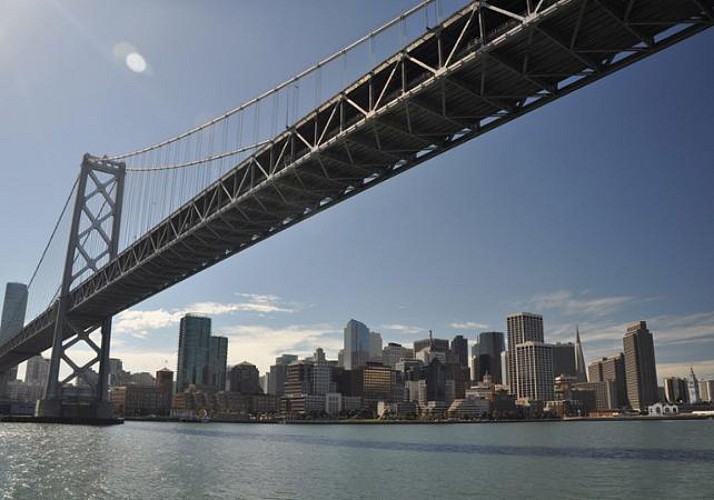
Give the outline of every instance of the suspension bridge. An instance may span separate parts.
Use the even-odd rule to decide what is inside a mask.
[[[36,416],[57,419],[112,419],[107,399],[107,376],[112,316],[301,221],[444,152],[713,26],[714,0],[519,0],[467,1],[427,0],[310,68],[240,106],[182,134],[138,150],[123,154],[85,155],[78,177],[30,282],[29,321],[13,337],[0,339],[0,373],[48,349],[53,350],[45,396],[37,405]]]

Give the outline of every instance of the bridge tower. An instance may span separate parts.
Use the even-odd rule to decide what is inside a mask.
[[[112,316],[92,318],[92,325],[87,328],[78,326],[73,315],[72,291],[73,287],[92,275],[117,255],[125,175],[125,164],[84,154],[79,177],[62,281],[58,299],[48,380],[43,399],[37,402],[35,413],[36,417],[59,422],[112,422],[116,419],[108,399],[109,354],[112,320]]]

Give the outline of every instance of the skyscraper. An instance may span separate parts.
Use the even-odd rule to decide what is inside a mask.
[[[629,403],[634,410],[645,411],[648,405],[655,403],[659,399],[658,394],[654,348],[652,335],[648,329],[645,321],[640,321],[627,327],[623,341],[627,392]]]
[[[382,361],[385,366],[389,366],[390,368],[395,369],[398,362],[404,359],[414,359],[414,354],[413,349],[403,347],[401,344],[389,342],[387,346],[383,348],[383,352]]]
[[[29,385],[42,386],[46,385],[49,372],[49,359],[44,358],[40,355],[31,357],[27,362],[25,377],[25,382]]]
[[[528,341],[515,346],[516,367],[516,396],[523,399],[545,401],[552,400],[554,396],[553,356],[552,346],[542,342]]]
[[[616,408],[622,408],[628,406],[624,360],[624,356],[621,352],[620,354],[591,362],[588,366],[589,382],[599,382],[608,381],[613,383],[616,403]]]
[[[663,386],[666,400],[671,403],[687,403],[690,401],[687,380],[679,377],[666,377],[663,381]]]
[[[487,372],[491,376],[493,383],[498,384],[503,383],[501,371],[501,354],[505,349],[504,332],[481,332],[479,335],[478,352],[476,364],[478,371],[476,381],[480,381]]]
[[[699,403],[701,400],[698,380],[693,370],[693,367],[690,367],[690,377],[688,381],[688,386],[689,398],[690,402],[695,403]]]
[[[443,339],[433,338],[432,332],[430,330],[430,338],[414,341],[414,347],[413,345],[415,356],[420,351],[428,347],[433,351],[447,353],[450,347],[449,341],[447,339]]]
[[[575,375],[578,383],[582,383],[587,382],[586,366],[585,364],[583,350],[579,332],[579,328],[580,327],[576,326],[576,333],[575,356]]]
[[[461,335],[457,335],[451,342],[451,351],[457,363],[463,368],[468,368],[468,340]]]
[[[508,351],[508,376],[510,393],[522,397],[528,397],[532,394],[544,395],[553,393],[554,376],[552,372],[552,346],[544,344],[544,336],[543,319],[541,315],[527,312],[521,312],[507,317]],[[518,346],[527,343],[531,344],[525,349],[519,349]],[[549,392],[535,388],[542,388],[550,386]],[[531,378],[541,377],[537,380]]]
[[[24,325],[28,295],[28,289],[26,284],[7,282],[0,322],[0,346],[21,331]],[[7,380],[15,380],[17,376],[17,365],[7,372]]]
[[[217,336],[211,336],[209,343],[209,383],[215,391],[222,391],[226,390],[227,349],[228,341],[227,337]]]
[[[292,361],[297,361],[298,357],[297,355],[288,354],[284,354],[275,359],[275,364],[271,365],[268,380],[268,394],[280,396],[284,395],[284,389],[287,373],[287,367]]]
[[[368,328],[365,324],[353,319],[350,319],[344,329],[344,368],[348,370],[352,370],[365,365],[370,359],[370,333]]]
[[[554,375],[557,377],[563,375],[575,378],[577,382],[581,382],[576,378],[576,349],[574,344],[570,342],[566,343],[556,342],[558,343],[552,344],[553,352],[553,365]]]
[[[369,361],[376,362],[382,362],[382,350],[383,342],[381,334],[377,332],[369,331]]]
[[[262,392],[259,382],[259,371],[256,366],[248,362],[243,362],[234,366],[233,366],[230,372],[230,391],[246,394],[261,394]]]
[[[180,321],[177,376],[176,391],[180,393],[185,391],[190,384],[205,387],[210,385],[209,370],[209,359],[211,324],[211,318],[190,314],[186,314]]]

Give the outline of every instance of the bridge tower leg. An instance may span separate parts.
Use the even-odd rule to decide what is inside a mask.
[[[108,396],[109,357],[112,317],[98,318],[90,328],[79,328],[73,320],[71,292],[74,286],[90,276],[117,255],[125,174],[125,164],[87,155],[83,158],[72,219],[63,277],[58,300],[49,373],[44,399],[37,401],[35,416],[46,421],[81,423],[111,423],[116,421]],[[97,365],[98,371],[92,370]]]

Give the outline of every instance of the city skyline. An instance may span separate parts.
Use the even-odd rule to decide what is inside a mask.
[[[520,309],[543,313],[549,341],[572,341],[575,324],[581,325],[586,362],[617,353],[624,325],[646,318],[655,338],[659,379],[669,374],[685,376],[691,364],[700,376],[714,375],[714,278],[709,253],[714,236],[704,231],[713,213],[707,189],[712,183],[708,134],[714,103],[699,99],[714,83],[707,64],[713,33],[704,33],[395,179],[115,317],[111,356],[123,358],[130,371],[150,371],[175,358],[179,317],[186,311],[211,314],[215,334],[229,337],[229,363],[252,361],[264,371],[271,359],[285,352],[308,353],[320,345],[335,359],[345,320],[355,316],[383,335],[384,342],[423,338],[429,329],[445,339],[461,333],[472,343],[481,330],[505,330],[504,316]],[[0,280],[27,282],[84,151],[99,153],[128,149],[165,136],[241,102],[348,43],[402,11],[413,2],[302,6],[280,5],[286,14],[278,23],[285,36],[304,41],[299,49],[268,44],[260,54],[231,53],[232,64],[216,73],[215,62],[201,55],[242,44],[241,33],[263,40],[251,27],[264,21],[269,13],[258,5],[244,6],[240,16],[225,5],[210,14],[193,7],[169,13],[149,8],[143,21],[160,27],[150,30],[134,25],[131,10],[113,12],[86,3],[83,9],[54,2],[44,13],[29,3],[9,9],[1,32],[0,62],[9,69],[0,84],[7,99],[0,106],[7,119],[0,126],[6,169],[0,200],[3,227],[11,234],[0,251]],[[145,57],[149,69],[140,74],[114,58],[112,50],[123,41],[133,44]],[[218,30],[211,43],[194,36],[184,42],[180,19],[195,18],[197,34],[213,23],[238,22],[241,26]],[[277,64],[265,68],[264,59],[277,53]],[[56,107],[57,91],[65,93],[61,106]],[[72,134],[57,134],[72,122]],[[169,16],[169,22],[155,23],[159,16]]]

